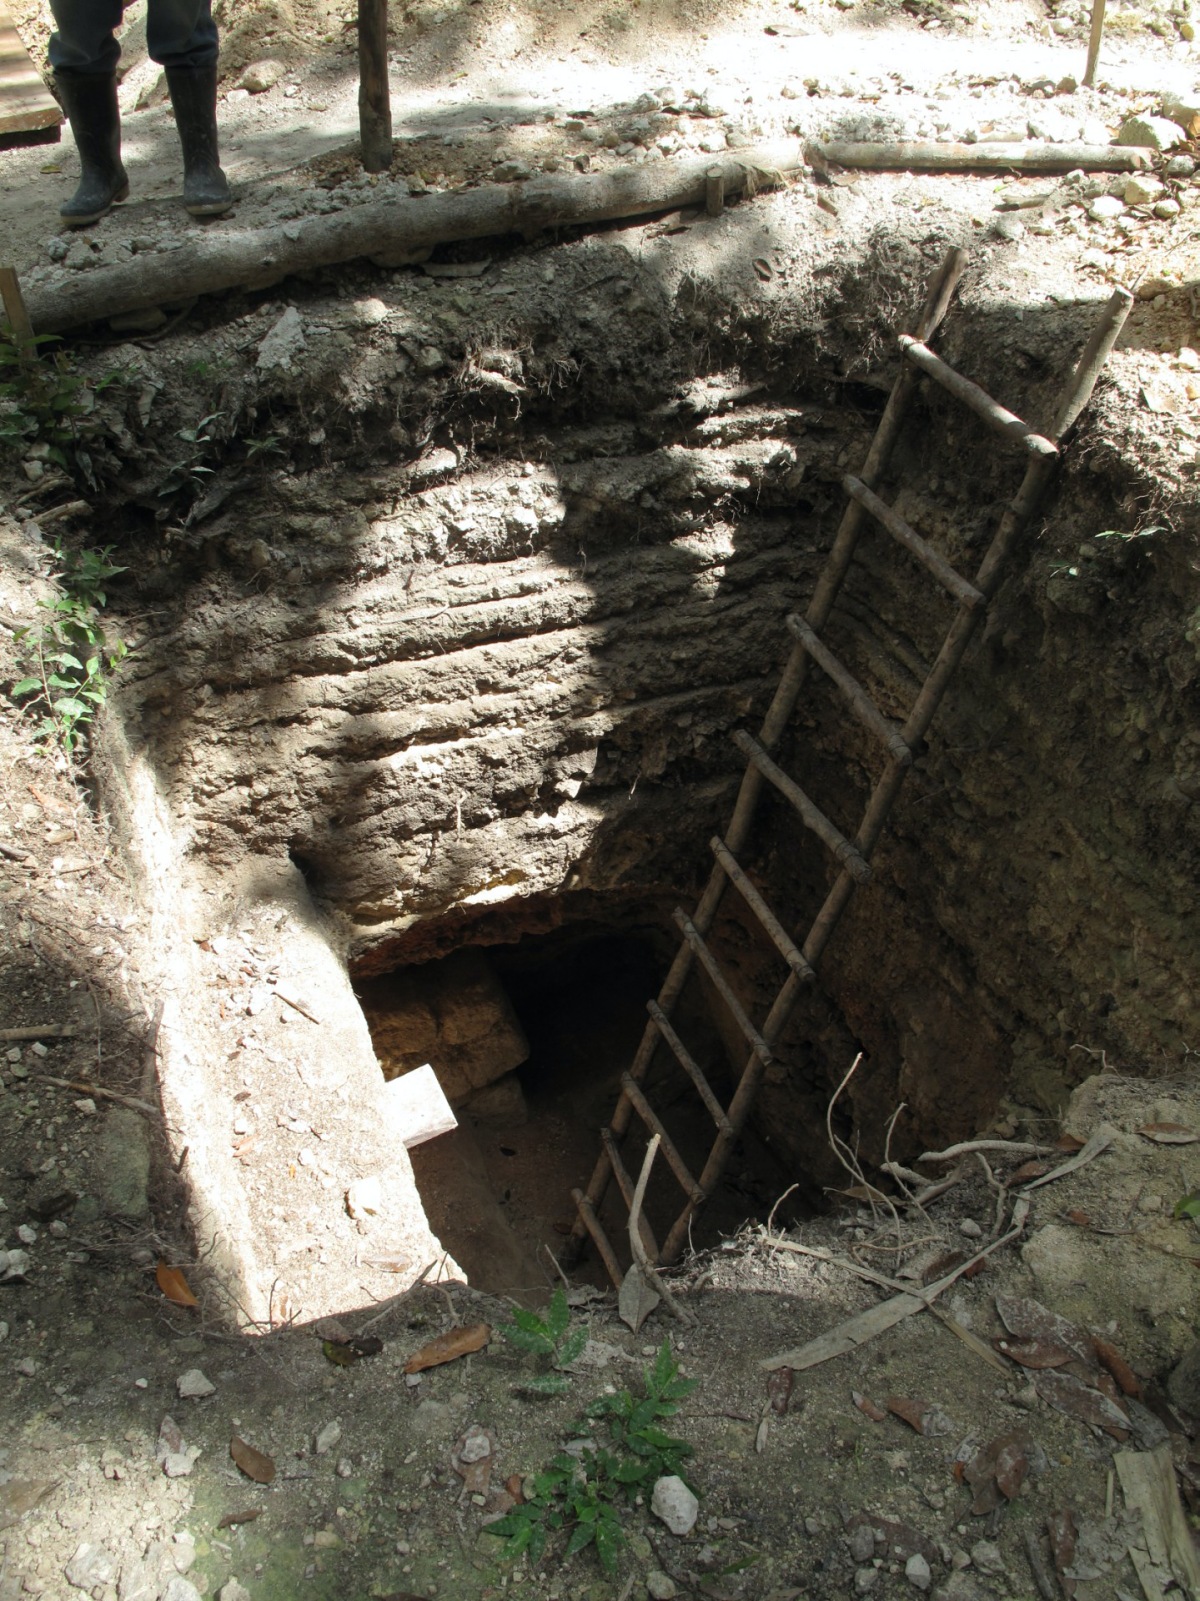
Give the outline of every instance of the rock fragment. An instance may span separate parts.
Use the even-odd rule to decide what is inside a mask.
[[[690,1533],[697,1520],[699,1505],[696,1497],[683,1481],[676,1474],[659,1478],[654,1485],[650,1509],[676,1536],[684,1536]]]

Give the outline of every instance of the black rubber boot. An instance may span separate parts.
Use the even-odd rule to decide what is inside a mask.
[[[233,199],[227,179],[219,163],[216,114],[217,70],[215,66],[205,68],[167,68],[166,76],[184,159],[184,206],[190,214],[201,217],[221,215],[232,208]]]
[[[60,208],[60,216],[69,227],[81,227],[95,222],[109,211],[114,203],[127,199],[129,188],[127,175],[120,159],[120,122],[115,74],[74,73],[61,70],[55,73],[55,85],[68,117],[81,162],[81,179],[75,195]]]

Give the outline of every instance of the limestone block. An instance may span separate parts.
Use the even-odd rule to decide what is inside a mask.
[[[386,1083],[384,1100],[388,1118],[402,1142],[409,1149],[441,1134],[453,1131],[457,1126],[457,1121],[431,1065],[424,1064]]]
[[[472,1093],[512,1070],[527,1058],[530,1048],[511,1004],[483,951],[467,949],[435,962],[401,970],[365,984],[361,999],[385,1079],[392,1079],[430,1063],[451,1105],[458,1105]]]

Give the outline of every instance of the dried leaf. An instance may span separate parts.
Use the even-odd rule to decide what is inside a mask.
[[[1010,1440],[1002,1447],[997,1456],[995,1467],[995,1483],[1006,1499],[1011,1500],[1015,1498],[1028,1474],[1030,1465],[1023,1441]]]
[[[160,1290],[167,1299],[180,1306],[198,1307],[199,1303],[189,1286],[185,1276],[181,1269],[169,1266],[164,1260],[160,1259],[156,1271],[156,1281]]]
[[[1012,1499],[1029,1470],[1030,1439],[1024,1428],[1018,1427],[994,1439],[976,1453],[963,1467],[961,1476],[976,1492],[972,1513],[976,1516],[983,1516],[996,1510],[1005,1498]]]
[[[1061,1367],[1078,1358],[1072,1350],[1050,1341],[1036,1341],[1022,1342],[1010,1341],[1000,1337],[995,1341],[996,1349],[1022,1366],[1033,1369],[1047,1369]]]
[[[781,1415],[786,1415],[788,1411],[793,1387],[794,1377],[793,1370],[789,1367],[785,1366],[768,1372],[767,1381],[767,1392],[772,1412]]]
[[[515,1504],[523,1504],[525,1499],[523,1493],[523,1479],[519,1473],[513,1473],[505,1482],[504,1488],[512,1498]]]
[[[1137,1130],[1139,1134],[1155,1143],[1170,1145],[1185,1145],[1200,1141],[1200,1134],[1180,1124],[1167,1122],[1144,1125]]]
[[[1077,1136],[1069,1134],[1062,1134],[1054,1143],[1055,1149],[1068,1153],[1073,1153],[1083,1149],[1086,1142]]]
[[[922,1399],[891,1396],[886,1401],[887,1410],[902,1419],[919,1434],[935,1437],[951,1432],[952,1425],[950,1420],[941,1408]]]
[[[217,1529],[221,1530],[254,1521],[262,1515],[263,1508],[254,1508],[226,1514],[218,1522]]]
[[[1009,1175],[1008,1183],[1012,1185],[1022,1183],[1032,1179],[1042,1177],[1050,1171],[1049,1164],[1035,1159],[1024,1163]]]
[[[411,1257],[398,1253],[391,1253],[382,1255],[366,1256],[361,1257],[362,1265],[373,1268],[378,1271],[390,1273],[400,1273],[406,1270],[411,1264]]]
[[[1047,1529],[1054,1564],[1065,1593],[1069,1598],[1075,1595],[1077,1580],[1067,1577],[1066,1571],[1074,1562],[1077,1535],[1072,1512],[1066,1507],[1048,1516]]]
[[[1136,1375],[1116,1349],[1108,1342],[1098,1337],[1093,1336],[1093,1346],[1098,1359],[1116,1381],[1124,1395],[1142,1399],[1142,1385]]]
[[[886,1542],[892,1555],[904,1560],[918,1553],[932,1564],[939,1560],[939,1554],[933,1542],[918,1530],[900,1520],[872,1515],[867,1513],[856,1513],[845,1520],[845,1529],[848,1534],[861,1525],[869,1527],[878,1542]]]
[[[624,1275],[618,1294],[618,1313],[624,1323],[636,1334],[646,1319],[660,1303],[661,1299],[644,1275],[639,1265],[635,1261]]]
[[[269,1484],[275,1479],[276,1467],[273,1459],[248,1444],[235,1434],[230,1441],[230,1456],[242,1472],[256,1483]]]
[[[872,1421],[881,1422],[886,1419],[887,1412],[881,1408],[868,1397],[856,1391],[852,1391],[852,1399],[857,1408]]]
[[[1031,1298],[1011,1297],[998,1294],[995,1298],[997,1312],[1008,1331],[1020,1342],[1063,1347],[1090,1365],[1092,1360],[1091,1341],[1070,1322]]]
[[[1062,1214],[1066,1220],[1077,1226],[1087,1228],[1092,1228],[1092,1219],[1086,1211],[1073,1207]]]
[[[481,1323],[452,1329],[424,1345],[406,1361],[404,1372],[411,1374],[446,1363],[481,1349],[488,1344],[491,1333],[490,1326]]]
[[[941,1278],[960,1265],[966,1258],[962,1251],[949,1251],[937,1256],[923,1267],[921,1274],[922,1284],[927,1285]]]
[[[1129,1420],[1116,1404],[1096,1389],[1069,1374],[1054,1372],[1044,1372],[1034,1381],[1038,1393],[1048,1404],[1063,1413],[1104,1429],[1116,1438],[1127,1439],[1129,1431]]]
[[[357,1354],[348,1345],[331,1340],[324,1340],[322,1344],[322,1350],[324,1355],[329,1362],[340,1367],[350,1367],[358,1360]]]

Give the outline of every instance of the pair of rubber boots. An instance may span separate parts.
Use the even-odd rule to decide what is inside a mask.
[[[129,194],[128,178],[121,160],[120,118],[115,75],[59,71],[55,75],[56,87],[67,114],[81,161],[81,180],[75,195],[60,208],[60,215],[67,226],[78,227],[93,223]],[[234,203],[228,182],[219,162],[216,115],[217,71],[213,68],[167,68],[166,76],[184,159],[184,206],[192,216],[216,216],[227,212]]]

